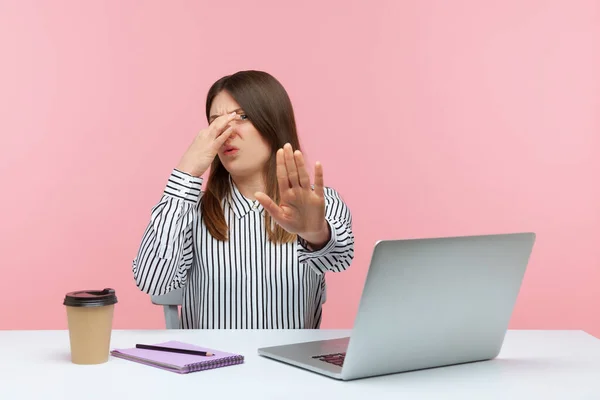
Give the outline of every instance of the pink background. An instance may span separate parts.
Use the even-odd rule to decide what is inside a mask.
[[[120,299],[115,318],[115,328],[163,328],[162,310],[134,286],[130,266],[153,205],[158,201],[168,175],[196,132],[204,126],[204,97],[210,84],[220,76],[242,69],[264,69],[277,76],[288,90],[296,109],[301,138],[310,161],[323,161],[326,183],[340,190],[354,214],[357,258],[348,272],[330,276],[323,328],[345,328],[352,325],[373,245],[377,239],[507,232],[525,230],[537,231],[538,239],[511,324],[511,328],[583,329],[600,337],[600,116],[600,7],[597,1],[327,1],[323,2],[239,1],[3,1],[0,5],[0,178],[2,182],[0,238],[2,275],[0,281],[0,329],[62,329],[67,326],[62,302],[65,291],[112,286]]]

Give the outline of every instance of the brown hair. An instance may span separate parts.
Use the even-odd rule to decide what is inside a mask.
[[[213,84],[208,92],[206,102],[206,118],[210,123],[210,110],[213,100],[221,91],[225,91],[234,98],[243,110],[248,119],[271,147],[271,156],[265,165],[264,172],[266,186],[265,193],[279,205],[279,187],[276,175],[276,151],[286,143],[291,143],[293,150],[300,149],[294,113],[291,102],[286,91],[279,81],[266,72],[249,70],[238,72],[232,75],[224,76]],[[221,241],[226,241],[228,237],[228,228],[221,205],[221,200],[230,194],[229,173],[222,164],[218,156],[212,162],[207,185],[200,206],[205,225],[212,236]],[[286,231],[273,221],[269,213],[265,210],[265,226],[269,240],[275,243],[288,242],[295,240],[297,236]]]

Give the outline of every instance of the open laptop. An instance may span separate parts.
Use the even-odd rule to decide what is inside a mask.
[[[494,359],[500,352],[535,240],[535,233],[511,233],[490,235],[379,241],[375,245],[360,302],[350,337],[271,346],[258,349],[260,355],[337,379],[346,380]]]

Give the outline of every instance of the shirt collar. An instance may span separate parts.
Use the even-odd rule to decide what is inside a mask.
[[[229,202],[231,207],[238,218],[242,218],[250,212],[256,210],[262,214],[263,208],[261,204],[257,201],[253,201],[243,196],[235,184],[231,176],[229,176],[229,181],[231,189],[229,198]]]

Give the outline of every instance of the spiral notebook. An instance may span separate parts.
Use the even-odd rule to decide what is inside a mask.
[[[115,349],[110,352],[112,356],[167,370],[182,374],[240,364],[244,362],[244,356],[236,354],[198,346],[192,344],[175,341],[169,341],[157,344],[155,345],[166,347],[171,347],[183,349],[205,351],[214,354],[213,356],[202,356],[151,350],[135,348]]]

